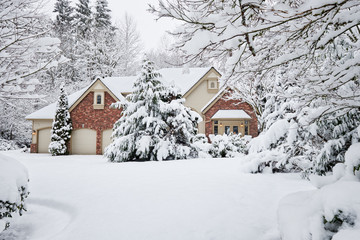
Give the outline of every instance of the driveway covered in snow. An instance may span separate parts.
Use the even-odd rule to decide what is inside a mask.
[[[279,239],[276,213],[279,200],[287,194],[299,191],[313,189],[309,182],[303,180],[296,174],[245,174],[240,171],[242,159],[200,159],[159,162],[108,163],[102,156],[82,156],[78,155],[53,157],[47,154],[31,154],[12,151],[3,153],[19,160],[28,168],[30,177],[30,196],[28,200],[28,212],[22,217],[15,219],[10,229],[0,235],[0,239],[24,239],[35,240],[42,239],[63,240],[80,239],[89,240],[93,239],[154,240],[192,240]]]

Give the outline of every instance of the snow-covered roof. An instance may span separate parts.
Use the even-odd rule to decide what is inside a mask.
[[[134,83],[137,78],[136,76],[130,76],[126,77],[108,77],[101,79],[101,80],[108,89],[113,92],[114,95],[120,99],[121,97],[122,96],[121,93],[127,93],[132,92],[132,88]],[[119,96],[117,95],[121,95],[121,96]]]
[[[191,89],[211,68],[207,67],[208,68],[190,68],[186,69],[182,68],[166,68],[158,70],[162,77],[161,79],[165,82],[174,85],[179,88],[183,95]],[[68,97],[70,107],[80,98],[82,94],[86,92],[94,83],[97,79],[99,79],[118,99],[122,99],[124,97],[121,93],[127,93],[132,92],[133,84],[137,78],[137,76],[130,76],[126,77],[114,77],[98,78],[91,83],[89,86],[79,91],[72,94]],[[26,119],[53,119],[55,115],[56,107],[56,103],[53,103],[27,116],[26,115]]]
[[[251,118],[245,111],[241,110],[219,110],[210,118],[213,119],[251,119]]]
[[[160,69],[159,72],[162,76],[162,79],[167,82],[174,85],[180,89],[182,95],[183,95],[189,91],[210,69],[211,68],[190,68],[186,69],[182,68],[163,68],[165,69]]]
[[[211,98],[209,102],[201,109],[201,113],[202,112],[215,100],[225,91],[227,87],[225,86],[223,86],[216,94],[213,98]]]
[[[32,113],[26,116],[26,119],[53,119],[55,115],[56,107],[56,102],[55,102]],[[77,100],[87,89],[88,88],[84,88],[68,96],[68,100],[69,106],[70,108]]]

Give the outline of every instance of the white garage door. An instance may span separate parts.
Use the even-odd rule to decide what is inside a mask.
[[[73,131],[72,130],[71,139],[71,153],[74,154],[96,154],[96,132],[95,130],[87,129],[78,129]]]
[[[111,143],[111,139],[112,129],[106,129],[108,130],[104,130],[102,133],[102,152],[104,155],[105,148]]]
[[[45,128],[47,129],[42,129],[38,131],[38,152],[41,153],[49,153],[48,148],[50,143],[51,133],[51,128]]]

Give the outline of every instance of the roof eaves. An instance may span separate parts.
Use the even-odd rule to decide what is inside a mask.
[[[206,76],[206,74],[208,74],[213,68],[220,76],[221,78],[221,74],[213,67],[210,67],[195,83],[182,95],[184,96],[193,89],[194,86],[198,84],[198,82]]]

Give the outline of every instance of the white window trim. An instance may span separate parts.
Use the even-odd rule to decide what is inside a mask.
[[[104,91],[94,91],[94,98],[93,105],[94,109],[104,109],[104,98],[105,96]],[[101,103],[99,104],[97,104],[97,96],[100,95],[101,97]]]

